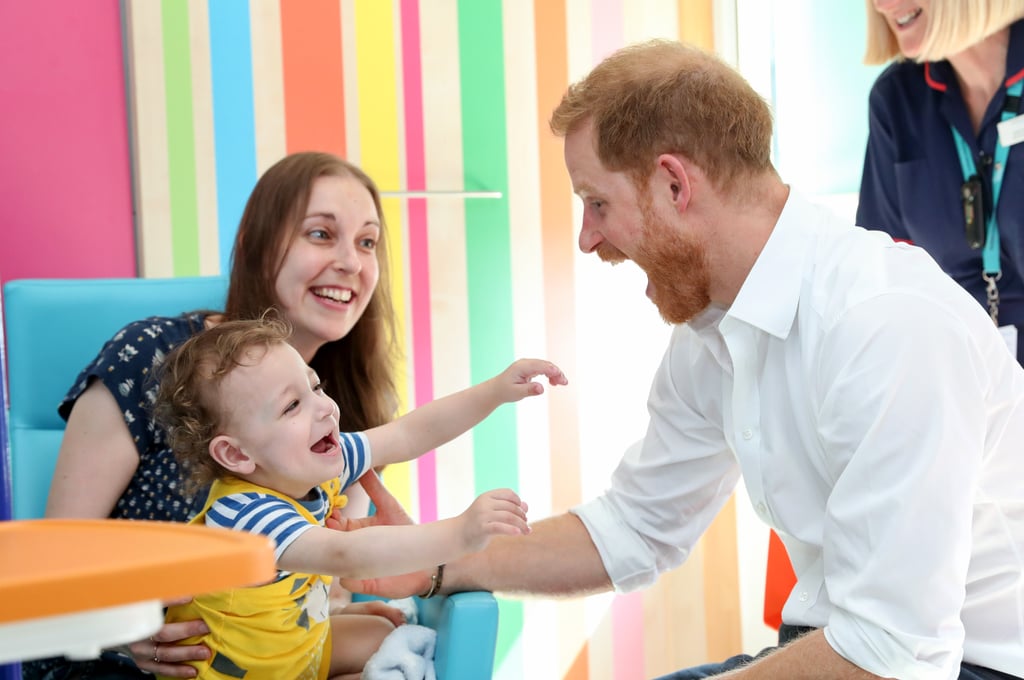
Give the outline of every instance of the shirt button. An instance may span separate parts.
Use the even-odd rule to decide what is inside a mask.
[[[753,433],[751,429],[747,428],[742,431],[742,435],[743,439],[748,440],[749,440],[753,437]]]
[[[804,602],[808,601],[809,597],[809,596],[808,592],[804,591],[799,594],[799,601]]]
[[[757,513],[763,517],[767,515],[767,507],[763,502],[759,502],[756,507]]]

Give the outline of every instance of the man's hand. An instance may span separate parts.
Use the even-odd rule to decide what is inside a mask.
[[[351,591],[391,599],[396,599],[423,594],[430,588],[433,570],[395,576],[364,579],[339,578],[338,581],[342,586]]]
[[[388,605],[385,601],[379,600],[367,600],[349,604],[337,611],[331,613],[343,615],[371,615],[383,617],[390,621],[393,625],[397,627],[406,623],[405,616],[401,610],[395,607]]]

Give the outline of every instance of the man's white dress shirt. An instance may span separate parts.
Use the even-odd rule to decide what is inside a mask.
[[[919,248],[893,242],[886,234],[855,228],[792,191],[777,225],[730,309],[711,308],[687,324],[676,327],[648,397],[650,423],[645,437],[627,450],[605,495],[572,510],[585,522],[615,587],[623,592],[652,584],[660,573],[681,563],[730,495],[741,473],[756,513],[781,535],[799,579],[782,613],[785,623],[823,627],[829,644],[844,658],[877,675],[923,680],[956,678],[961,660],[1019,676],[1024,663],[1024,374],[984,310]]]

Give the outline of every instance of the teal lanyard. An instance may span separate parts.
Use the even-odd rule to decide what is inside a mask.
[[[1005,170],[1008,153],[1008,148],[1002,145],[997,137],[993,158],[993,168],[991,181],[992,193],[991,208],[987,217],[985,241],[982,251],[982,276],[986,283],[989,312],[994,322],[998,323],[998,308],[999,300],[997,282],[1001,276],[1000,241],[996,215],[1002,182]],[[976,165],[970,148],[958,130],[951,126],[965,182],[977,175]],[[1017,102],[1024,86],[1024,81],[1017,81],[1007,89],[1007,97]],[[1007,120],[1016,116],[1018,112],[1004,108],[1002,120]]]

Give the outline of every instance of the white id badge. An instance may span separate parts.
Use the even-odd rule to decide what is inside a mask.
[[[1023,114],[997,124],[997,128],[1000,144],[1005,147],[1009,147],[1020,142],[1024,141],[1024,114]]]
[[[1016,358],[1017,356],[1017,348],[1018,336],[1017,327],[1014,325],[1005,325],[998,328],[1012,356]]]

